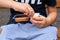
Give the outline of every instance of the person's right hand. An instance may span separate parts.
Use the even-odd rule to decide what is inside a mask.
[[[32,16],[34,15],[34,10],[29,4],[25,3],[14,2],[16,3],[13,4],[13,8],[16,12],[17,11],[24,13],[25,15]]]

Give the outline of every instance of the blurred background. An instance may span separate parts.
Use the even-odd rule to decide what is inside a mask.
[[[10,10],[5,8],[0,8],[0,26],[5,25],[9,20],[10,14]],[[57,10],[58,16],[56,21],[53,25],[57,26],[55,27],[60,27],[60,0],[57,0]]]

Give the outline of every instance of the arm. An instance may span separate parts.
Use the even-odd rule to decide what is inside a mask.
[[[47,17],[48,25],[54,23],[57,18],[57,10],[55,6],[51,6],[53,7],[48,7],[48,11],[49,13]]]
[[[30,21],[37,26],[41,28],[47,27],[48,26],[55,22],[55,21],[57,17],[57,13],[56,8],[55,6],[48,6],[48,9],[49,13],[47,17],[45,17],[41,15],[40,15],[37,17],[32,17]]]
[[[12,8],[12,6],[14,1],[12,0],[0,0],[0,7],[8,8]]]
[[[0,0],[0,7],[9,8],[11,8],[15,10],[16,11],[20,11],[18,12],[26,13],[24,14],[30,16],[34,14],[34,10],[33,9],[29,4],[25,3],[18,2],[11,0]]]
[[[56,4],[56,0],[45,0],[45,2],[48,7],[48,11],[49,13],[47,17],[45,17],[41,15],[40,15],[37,17],[32,17],[31,20],[32,23],[41,28],[46,27],[50,25],[55,22],[55,21],[57,17]]]

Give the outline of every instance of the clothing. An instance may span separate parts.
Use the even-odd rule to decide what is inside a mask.
[[[45,28],[38,28],[36,25],[28,23],[24,24],[18,23],[19,24],[14,24],[6,25],[1,27],[3,31],[2,32],[0,35],[0,40],[56,40],[57,38],[57,31],[56,27],[52,26],[49,26]]]
[[[45,8],[45,4],[47,4],[48,6],[56,6],[56,0],[17,0],[18,2],[24,2],[24,3],[27,3],[30,4],[31,6],[34,9],[35,13],[40,13],[40,15],[42,15],[46,17],[48,15],[46,14],[46,8]],[[13,10],[13,9],[11,9],[11,16],[10,16],[10,21],[8,22],[8,24],[11,24],[11,23],[16,23],[13,18],[17,14],[23,14],[24,13],[18,12]],[[25,22],[26,23],[30,21]],[[24,22],[23,23],[24,23]]]
[[[0,34],[0,40],[56,40],[57,39],[57,30],[56,27],[53,26],[49,26],[44,28],[39,28],[39,27],[33,24],[30,21],[27,21],[27,22],[17,23],[13,20],[13,18],[16,14],[21,14],[21,12],[14,11],[13,9],[11,9],[11,16],[10,16],[10,21],[8,22],[9,25],[1,26],[2,29],[2,33]],[[26,2],[29,3],[35,11],[36,13],[40,13],[40,15],[42,15],[44,16],[47,17],[47,15],[46,15],[45,4],[47,4],[48,6],[55,6],[56,5],[56,0],[18,0],[19,2]],[[16,24],[15,24],[16,23]]]

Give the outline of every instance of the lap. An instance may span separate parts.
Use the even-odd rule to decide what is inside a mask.
[[[29,39],[33,38],[31,39],[36,40],[38,38],[38,39],[41,38],[42,40],[43,36],[45,39],[45,35],[47,38],[49,34],[50,37],[52,37],[56,38],[57,31],[56,27],[52,26],[49,26],[45,28],[39,28],[36,26],[32,24],[26,23],[28,24],[12,24],[0,27],[4,30],[3,31],[2,35],[5,34],[7,38],[13,38],[11,39],[19,37],[17,38],[25,38]],[[35,38],[36,36],[36,39]]]

